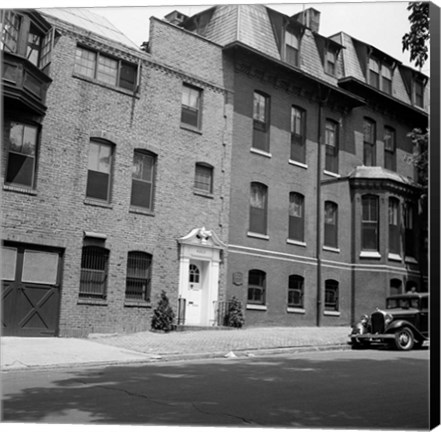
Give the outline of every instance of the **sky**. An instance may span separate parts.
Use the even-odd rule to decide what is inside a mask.
[[[343,31],[357,39],[372,45],[408,66],[415,67],[409,60],[409,52],[403,53],[401,41],[404,34],[409,31],[407,1],[369,2],[352,1],[336,2],[328,0],[324,0],[320,3],[315,3],[311,1],[304,3],[295,3],[284,0],[277,0],[266,5],[288,15],[293,15],[304,8],[313,7],[321,12],[320,33],[325,36],[330,36],[338,32]],[[92,11],[105,17],[128,37],[139,46],[143,42],[148,40],[149,24],[149,17],[154,16],[162,19],[167,13],[177,10],[187,15],[192,15],[215,4],[208,1],[203,2],[192,0],[151,0],[147,2],[138,0],[96,0],[56,1],[44,0],[30,1],[16,0],[12,2],[15,7],[92,7]],[[240,0],[224,1],[220,0],[216,4],[225,4],[256,3],[256,0]],[[423,67],[422,72],[429,75],[430,71],[429,62]]]
[[[282,3],[277,2],[267,3],[269,7],[291,16],[305,8],[313,7],[321,12],[320,34],[327,36],[343,31],[355,38],[373,45],[408,66],[415,67],[410,61],[408,51],[403,54],[401,41],[404,34],[409,31],[409,26],[407,6],[409,2],[403,1],[390,1],[388,2],[364,2]],[[149,16],[154,16],[162,19],[167,13],[177,10],[190,16],[215,4],[207,2],[196,5],[188,6],[189,1],[163,0],[160,6],[141,7],[137,6],[112,7],[111,2],[107,0],[108,7],[95,7],[91,10],[105,17],[128,37],[139,46],[143,42],[148,40]],[[429,62],[423,67],[422,72],[429,75]],[[230,1],[229,4],[236,3],[254,3],[243,1]],[[116,0],[113,5],[119,5]]]

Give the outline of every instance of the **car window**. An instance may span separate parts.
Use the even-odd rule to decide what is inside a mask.
[[[388,299],[387,301],[386,308],[389,309],[396,308],[398,307],[398,303],[396,299]]]
[[[416,297],[415,299],[411,299],[410,302],[411,307],[414,308],[418,308],[419,304],[418,305],[418,300]]]

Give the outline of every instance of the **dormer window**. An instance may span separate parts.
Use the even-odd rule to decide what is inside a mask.
[[[424,86],[423,82],[419,80],[415,80],[414,87],[414,101],[415,105],[421,108],[424,108]]]
[[[381,69],[382,81],[382,91],[383,91],[389,94],[392,94],[392,68],[387,65],[383,64]]]
[[[326,73],[331,75],[334,76],[336,75],[336,60],[337,56],[335,51],[328,49],[326,53],[325,68]]]
[[[294,66],[299,66],[299,37],[290,30],[286,30],[285,35],[285,61],[290,64]]]
[[[375,59],[370,57],[369,62],[369,84],[376,88],[380,89],[380,83],[379,79],[380,75],[380,66],[379,62]]]
[[[368,69],[369,67],[368,76],[368,83],[372,86],[388,94],[392,94],[392,78],[393,66],[391,63],[384,59],[380,61],[379,59],[372,57],[369,60]]]
[[[8,52],[17,53],[18,43],[21,25],[21,16],[18,15],[10,11],[4,11],[3,24],[1,39],[0,48]]]

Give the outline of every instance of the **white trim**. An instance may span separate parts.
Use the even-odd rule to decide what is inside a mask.
[[[341,176],[340,174],[331,172],[326,170],[325,170],[322,172],[326,175],[337,178],[340,178]]]
[[[266,305],[248,304],[246,305],[246,309],[251,310],[258,310],[265,311],[267,310],[267,306]]]
[[[287,311],[288,313],[305,314],[305,312],[306,312],[304,308],[287,307]]]
[[[340,253],[340,248],[336,248],[327,246],[323,246],[323,250],[337,253]]]
[[[306,242],[297,241],[297,240],[288,239],[285,241],[289,244],[296,245],[300,246],[305,247],[307,246]]]
[[[107,239],[107,235],[105,234],[92,232],[90,231],[84,231],[84,238],[90,238],[105,239],[103,240]]]
[[[338,317],[342,314],[338,311],[326,311],[325,309],[324,314],[326,316],[334,316]]]
[[[398,254],[392,253],[388,253],[388,259],[393,261],[397,261],[401,262],[402,261],[402,257]]]
[[[379,252],[375,251],[361,251],[360,256],[360,258],[374,258],[378,259],[381,258],[381,254]]]
[[[289,164],[300,167],[306,169],[308,168],[308,165],[291,159],[289,159],[288,162]]]
[[[406,256],[405,257],[405,262],[407,263],[418,264],[418,262],[414,257]]]
[[[247,234],[248,237],[258,238],[261,239],[268,240],[270,239],[269,235],[265,235],[248,231]]]
[[[252,147],[250,148],[250,152],[263,156],[267,157],[268,158],[272,158],[272,154],[268,152],[263,151]]]

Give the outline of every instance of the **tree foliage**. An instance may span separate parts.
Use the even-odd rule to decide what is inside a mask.
[[[157,330],[162,330],[166,332],[170,331],[174,329],[173,321],[175,316],[173,310],[169,304],[169,300],[164,290],[162,290],[158,304],[153,313],[151,324],[152,329]]]
[[[415,166],[417,170],[417,174],[418,182],[425,188],[427,188],[428,184],[428,131],[424,132],[419,129],[413,129],[408,135],[411,139],[414,147],[414,151],[412,156],[410,156],[409,161]]]
[[[410,53],[410,61],[415,63],[415,67],[422,67],[428,58],[428,53],[429,49],[428,45],[429,41],[429,3],[425,2],[413,2],[408,5],[407,9],[411,12],[409,16],[410,27],[410,31],[403,36],[402,43],[403,52],[408,50]]]

